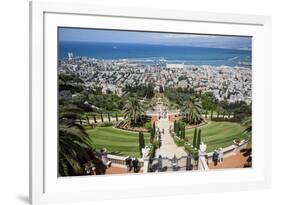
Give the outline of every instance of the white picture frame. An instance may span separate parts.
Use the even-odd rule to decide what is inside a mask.
[[[30,203],[39,204],[54,202],[68,202],[135,197],[159,196],[226,191],[237,191],[264,188],[269,188],[271,184],[271,18],[263,16],[228,14],[200,12],[193,12],[181,10],[169,10],[142,8],[109,7],[89,4],[40,1],[32,1],[30,5],[30,118]],[[237,169],[203,172],[189,172],[136,175],[126,175],[99,177],[67,177],[62,179],[57,177],[56,157],[57,131],[56,105],[57,53],[56,40],[58,26],[97,28],[105,28],[135,30],[162,31],[189,33],[199,33],[253,36],[253,148],[254,164],[252,169]]]

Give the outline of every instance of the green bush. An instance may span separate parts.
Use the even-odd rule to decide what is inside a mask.
[[[174,141],[177,146],[184,146],[184,140],[180,138],[176,137],[174,137]]]
[[[193,157],[197,158],[195,157],[198,156],[198,149],[197,151],[194,147],[193,148],[191,144],[185,144],[184,147],[186,151],[193,155]]]
[[[147,130],[151,130],[152,128],[152,124],[150,122],[146,122],[144,125],[144,126]]]

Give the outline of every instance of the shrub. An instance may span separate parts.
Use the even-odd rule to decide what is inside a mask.
[[[187,152],[191,154],[192,154],[192,155],[194,158],[195,160],[198,155],[198,150],[194,150],[196,149],[190,145],[192,144],[185,144],[184,147]]]
[[[150,122],[146,122],[144,125],[144,126],[147,130],[151,130],[152,128],[152,126]]]
[[[184,146],[184,140],[180,138],[176,137],[175,136],[174,141],[177,146]]]
[[[161,144],[160,140],[154,140],[153,144],[157,149],[160,148]]]

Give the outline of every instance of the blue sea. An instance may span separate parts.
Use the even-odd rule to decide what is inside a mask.
[[[125,59],[132,62],[141,63],[153,63],[161,61],[169,63],[182,63],[196,65],[228,66],[238,66],[242,62],[251,64],[252,56],[252,52],[249,50],[242,50],[218,48],[210,48],[196,47],[182,46],[160,45],[137,44],[115,43],[78,42],[73,42],[59,41],[59,57],[60,59],[69,57],[67,56],[70,51],[75,56],[85,57],[108,60],[112,60]]]

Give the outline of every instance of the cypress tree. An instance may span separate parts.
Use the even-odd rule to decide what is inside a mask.
[[[177,122],[175,119],[174,124],[174,131],[176,134],[176,130]]]
[[[178,123],[179,122],[175,121],[175,126],[174,131],[176,134],[177,136],[178,132],[178,128],[179,130]]]
[[[176,133],[178,137],[180,137],[180,133],[181,129],[180,131],[181,128],[179,122],[177,124],[177,131],[176,129],[177,132]]]
[[[142,155],[142,148],[146,147],[145,146],[145,142],[144,135],[142,132],[139,132],[139,149],[141,157]]]
[[[154,121],[153,123],[153,130],[155,134],[156,132],[156,126]]]
[[[201,129],[199,129],[197,140],[197,148],[199,149],[201,142]]]
[[[155,136],[155,133],[153,128],[151,128],[150,137],[150,143],[152,144],[154,140]]]
[[[193,147],[196,147],[197,139],[197,128],[194,129],[193,142]]]
[[[185,139],[185,125],[186,124],[182,123],[181,130],[181,138],[184,139]]]
[[[101,114],[101,121],[104,122],[103,115],[101,112],[100,116]]]

